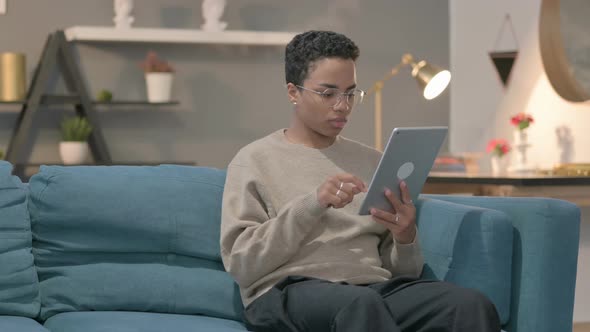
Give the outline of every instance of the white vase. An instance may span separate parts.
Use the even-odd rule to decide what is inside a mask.
[[[490,159],[491,163],[491,171],[493,175],[501,175],[505,173],[506,171],[506,161],[504,157],[500,157],[494,155],[493,157],[492,155]]]
[[[89,154],[89,150],[87,142],[83,142],[63,141],[65,142],[60,142],[59,149],[61,159],[64,164],[67,165],[81,164],[85,162]]]
[[[528,135],[526,131],[524,130],[515,130],[513,133],[513,142],[515,146],[520,145],[524,145],[528,144]]]
[[[171,94],[173,78],[173,74],[169,72],[150,72],[145,75],[146,79],[147,97],[149,102],[155,103],[160,102],[169,102],[171,99]]]
[[[513,139],[514,149],[513,162],[511,166],[509,167],[509,171],[515,173],[524,173],[535,172],[534,168],[530,166],[527,160],[527,151],[531,146],[528,142],[528,133],[524,130],[518,130],[518,129],[513,132]]]

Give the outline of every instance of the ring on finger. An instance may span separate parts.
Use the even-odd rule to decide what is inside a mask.
[[[337,189],[341,190],[343,187],[343,182],[340,182],[339,188]]]
[[[394,222],[397,222],[395,223],[399,222],[399,216],[397,213],[395,216]]]
[[[341,191],[340,189],[336,192],[336,196],[341,197],[339,195]]]

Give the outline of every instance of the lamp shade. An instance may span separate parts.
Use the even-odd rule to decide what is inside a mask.
[[[430,64],[423,60],[418,63],[414,62],[414,58],[411,54],[407,53],[402,56],[401,62],[394,67],[380,80],[374,83],[372,87],[367,92],[369,95],[374,93],[375,103],[374,111],[375,131],[375,148],[381,152],[383,146],[382,127],[382,91],[384,82],[390,79],[399,73],[401,68],[408,66],[412,66],[412,76],[416,79],[425,99],[430,100],[435,98],[443,92],[449,84],[451,79],[451,72]]]
[[[432,65],[423,60],[414,65],[412,71],[412,76],[416,78],[418,84],[422,90],[424,98],[428,100],[435,98],[444,91],[450,82],[451,78],[451,74],[448,70],[444,70],[434,65]]]

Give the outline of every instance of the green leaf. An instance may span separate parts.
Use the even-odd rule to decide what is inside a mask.
[[[113,95],[111,91],[104,89],[100,91],[97,97],[97,100],[103,102],[108,102],[112,101],[113,97]]]
[[[75,117],[68,117],[63,119],[60,125],[62,137],[62,141],[86,141],[90,135],[93,129],[86,118],[77,116]]]

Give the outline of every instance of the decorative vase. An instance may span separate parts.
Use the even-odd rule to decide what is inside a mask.
[[[146,79],[147,95],[148,101],[153,103],[162,102],[169,102],[171,98],[171,94],[173,78],[173,74],[169,72],[151,72],[146,74]]]
[[[504,158],[499,156],[493,155],[490,160],[491,160],[491,171],[493,175],[500,175],[504,173],[505,173],[505,163]]]
[[[26,97],[26,58],[24,54],[20,53],[0,53],[0,101],[23,101]]]
[[[531,146],[528,142],[528,133],[524,130],[518,130],[518,129],[513,132],[513,141],[515,152],[513,164],[509,168],[510,172],[520,173],[524,173],[533,172],[535,169],[528,165],[527,156],[527,149]]]
[[[60,155],[62,162],[66,165],[70,165],[81,164],[85,162],[87,157],[89,153],[89,150],[87,142],[66,141],[60,142],[59,149]]]
[[[513,133],[514,144],[515,146],[523,144],[524,145],[528,144],[528,135],[526,131],[524,130],[515,130]]]

